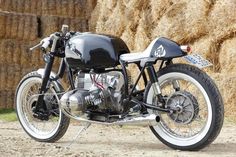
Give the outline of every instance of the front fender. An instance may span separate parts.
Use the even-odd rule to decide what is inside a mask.
[[[37,73],[41,75],[43,79],[43,77],[45,72],[45,69],[41,68],[37,70]],[[55,78],[56,77],[56,73],[54,73],[53,70],[50,74],[50,78]]]

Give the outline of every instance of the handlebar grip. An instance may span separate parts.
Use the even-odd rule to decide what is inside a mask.
[[[50,40],[44,40],[43,45],[42,43],[41,49],[45,49],[43,50],[47,49],[50,43]]]

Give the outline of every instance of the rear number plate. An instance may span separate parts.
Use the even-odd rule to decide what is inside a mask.
[[[200,55],[198,54],[192,54],[190,55],[184,56],[183,58],[188,62],[196,66],[201,69],[209,66],[210,66],[214,65],[207,60],[205,59]]]

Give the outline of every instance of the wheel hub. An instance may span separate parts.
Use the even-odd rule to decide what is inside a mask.
[[[42,109],[36,110],[36,106],[38,98],[38,95],[33,96],[35,95],[31,96],[28,101],[28,113],[31,113],[31,116],[37,119],[42,120],[47,120],[45,121],[49,120],[50,112],[46,111],[45,111]],[[45,100],[42,102],[45,103]]]
[[[173,93],[167,100],[166,104],[168,108],[170,108],[173,112],[168,114],[169,117],[175,122],[181,124],[188,124],[192,122],[195,119],[199,112],[199,106],[197,101],[195,97],[190,93],[186,91],[180,91]]]

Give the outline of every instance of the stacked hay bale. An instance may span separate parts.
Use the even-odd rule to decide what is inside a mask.
[[[70,0],[72,1],[63,0],[0,0],[0,108],[12,108],[14,104],[14,95],[16,87],[23,75],[40,67],[43,67],[42,54],[38,50],[33,53],[29,52],[29,48],[39,42],[41,38],[49,35],[53,32],[60,30],[62,24],[68,24],[72,30],[79,31],[88,31],[88,20],[96,2],[95,0]]]

